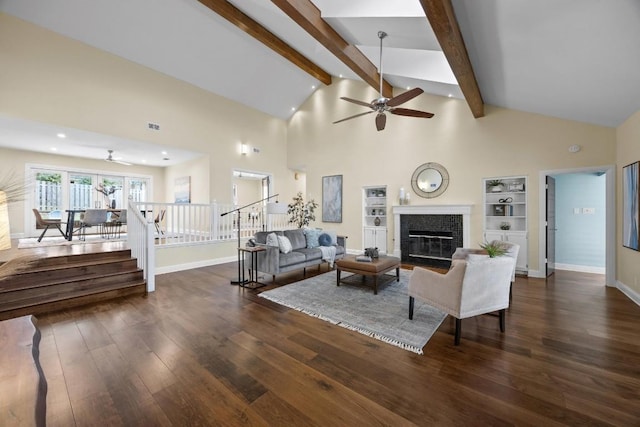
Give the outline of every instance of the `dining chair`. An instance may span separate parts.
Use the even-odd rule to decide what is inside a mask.
[[[158,233],[160,234],[164,234],[164,232],[162,228],[162,222],[164,219],[166,211],[167,210],[163,209],[159,213],[154,220],[155,227]]]
[[[40,242],[49,228],[54,227],[58,229],[62,235],[62,236],[66,238],[66,234],[64,232],[61,227],[62,223],[61,218],[56,218],[44,219],[36,208],[32,209],[36,219],[36,228],[39,229],[45,228],[39,237],[37,241]]]
[[[80,240],[86,240],[86,229],[94,226],[98,227],[98,231],[102,236],[104,233],[104,226],[107,221],[108,217],[108,213],[107,209],[87,209],[82,216],[80,224],[79,237]]]

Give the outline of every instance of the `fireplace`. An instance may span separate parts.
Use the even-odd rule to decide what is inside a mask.
[[[449,268],[452,255],[457,247],[469,247],[471,205],[404,206],[393,206],[394,222],[394,256],[400,257],[403,263]]]

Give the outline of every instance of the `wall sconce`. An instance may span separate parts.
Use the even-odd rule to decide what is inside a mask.
[[[247,155],[249,152],[249,148],[247,144],[243,143],[241,143],[241,155]]]

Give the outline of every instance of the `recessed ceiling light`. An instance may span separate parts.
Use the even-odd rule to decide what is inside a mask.
[[[343,78],[343,75],[341,74],[339,74],[339,78]]]
[[[297,108],[293,107],[292,106],[291,111],[295,111],[296,109]]]
[[[315,91],[316,87],[315,85],[314,85],[312,85],[312,89],[314,89]]]
[[[448,94],[448,96],[450,99],[453,95],[452,94]]]
[[[412,87],[408,86],[407,85],[406,90],[410,90],[411,88]]]
[[[57,148],[55,147],[51,147],[51,151],[57,151]]]
[[[165,151],[162,151],[161,153],[162,155],[166,155],[169,154]]]
[[[66,138],[66,134],[62,133],[58,133],[57,136],[59,138]]]
[[[142,159],[141,161],[142,163],[146,163],[148,162],[144,159]]]

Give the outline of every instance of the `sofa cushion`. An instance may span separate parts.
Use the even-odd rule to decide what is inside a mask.
[[[310,228],[306,228],[304,229],[304,233],[306,240],[306,247],[309,248],[314,248],[320,246],[318,239],[320,235],[322,232],[322,230]]]
[[[266,237],[266,245],[268,246],[272,246],[279,247],[278,237],[276,233],[269,233]]]
[[[277,238],[279,246],[280,251],[284,254],[286,254],[292,251],[292,246],[290,240],[285,236],[277,236]]]
[[[320,260],[322,256],[322,254],[321,250],[317,247],[315,248],[304,248],[296,250],[296,252],[298,252],[302,254],[304,254],[306,261]]]
[[[254,238],[256,243],[265,244],[266,244],[266,240],[267,236],[268,235],[272,233],[276,233],[276,235],[282,235],[282,231],[258,231],[260,232],[256,232]]]
[[[304,254],[297,251],[293,251],[286,254],[281,253],[279,258],[280,268],[285,267],[291,266],[296,264],[300,264],[306,262],[306,258]]]
[[[294,251],[298,249],[305,248],[306,246],[306,241],[304,233],[302,229],[294,229],[290,230],[285,230],[284,235],[290,240],[292,247]]]

